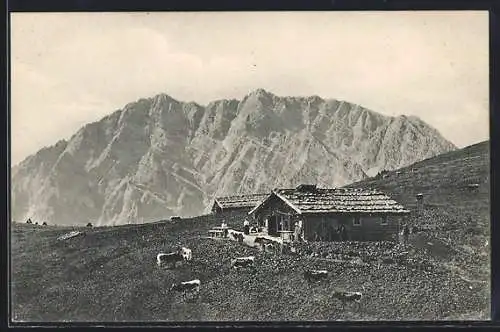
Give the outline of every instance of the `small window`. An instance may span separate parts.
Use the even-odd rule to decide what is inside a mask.
[[[358,216],[357,216],[353,218],[353,225],[356,226],[361,226],[361,218]]]
[[[388,220],[387,216],[383,216],[382,218],[381,216],[381,225],[386,225],[388,224]]]

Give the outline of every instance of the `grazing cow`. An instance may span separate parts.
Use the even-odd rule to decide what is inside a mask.
[[[303,274],[305,280],[309,283],[318,281],[326,279],[328,276],[328,271],[324,270],[306,270]]]
[[[263,237],[256,237],[254,241],[254,243],[260,244],[262,245],[270,242],[271,241]]]
[[[271,243],[268,243],[264,245],[265,250],[269,252],[275,252],[276,248],[275,244]]]
[[[239,269],[240,268],[250,267],[254,268],[255,257],[253,256],[249,256],[247,257],[242,257],[234,259],[231,262],[231,268]]]
[[[191,249],[190,249],[183,247],[178,250],[179,251],[168,253],[159,253],[157,256],[157,265],[160,266],[164,263],[165,263],[170,266],[173,264],[174,267],[176,267],[178,262],[186,261],[190,261],[192,258],[192,253]]]
[[[184,247],[182,247],[181,250],[181,254],[185,261],[191,261],[192,259],[192,250],[188,248]]]
[[[200,289],[200,285],[201,283],[199,279],[194,279],[194,280],[182,282],[177,284],[173,283],[169,290],[169,292],[175,291],[180,292],[182,292],[184,298],[186,297],[186,293],[189,292],[193,292],[198,295]]]
[[[243,242],[244,237],[243,233],[239,232],[231,232],[231,234],[234,240],[235,240],[241,243],[242,242]]]
[[[43,224],[43,226],[47,226],[47,222],[43,222],[42,226]]]
[[[333,297],[339,299],[342,303],[343,307],[348,302],[352,303],[353,302],[357,303],[358,307],[361,305],[361,301],[363,296],[361,292],[352,292],[340,291],[336,291],[333,293]]]
[[[260,237],[255,237],[254,242],[254,244],[259,244],[257,245],[263,246],[264,240],[264,238]]]

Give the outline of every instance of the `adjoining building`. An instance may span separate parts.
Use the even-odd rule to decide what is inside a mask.
[[[275,189],[248,213],[264,228],[268,235],[277,236],[281,233],[287,233],[293,231],[296,222],[302,225],[302,238],[308,241],[328,241],[335,240],[339,229],[344,229],[345,235],[343,239],[348,240],[387,240],[396,239],[405,216],[411,212],[383,193],[375,190],[344,188],[326,189],[318,188],[314,185],[301,185],[294,189]]]
[[[215,198],[211,209],[212,213],[219,215],[222,214],[226,215],[237,214],[245,214],[257,205],[270,194],[246,194],[244,195],[235,195],[231,196],[219,197]]]

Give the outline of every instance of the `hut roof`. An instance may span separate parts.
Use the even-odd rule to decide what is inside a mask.
[[[269,198],[274,194],[295,210],[298,214],[325,213],[380,213],[403,214],[410,213],[404,207],[383,193],[375,190],[347,188],[321,189],[323,188],[308,188],[308,190],[302,190],[298,187],[294,189],[275,189]],[[249,212],[251,213],[258,209],[264,202]]]
[[[266,198],[270,194],[264,194],[255,194],[235,195],[231,196],[219,197],[215,198],[215,203],[219,205],[222,209],[233,208],[253,208]]]

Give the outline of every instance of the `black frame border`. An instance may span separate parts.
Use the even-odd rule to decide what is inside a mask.
[[[6,51],[1,63],[7,73],[1,85],[5,110],[2,114],[6,144],[0,149],[5,175],[0,183],[6,189],[6,195],[2,202],[6,216],[0,220],[1,232],[3,236],[1,262],[4,273],[0,274],[0,294],[6,294],[6,301],[1,301],[0,326],[8,328],[51,328],[60,327],[93,328],[97,327],[140,328],[150,327],[156,331],[158,327],[184,329],[202,329],[211,330],[225,328],[282,328],[293,330],[308,328],[321,329],[391,329],[412,328],[421,329],[465,328],[484,329],[500,326],[500,245],[499,238],[500,226],[495,223],[495,216],[499,215],[497,205],[491,203],[491,321],[443,321],[431,322],[427,321],[379,322],[193,322],[183,322],[167,323],[163,322],[133,323],[100,322],[86,323],[14,323],[10,321],[10,288],[8,284],[10,269],[9,251],[10,247],[10,88],[9,38],[10,13],[19,12],[97,12],[162,11],[361,11],[454,10],[489,10],[490,52],[490,170],[491,202],[498,200],[498,179],[496,172],[498,156],[495,150],[499,139],[498,134],[495,130],[495,124],[499,123],[498,102],[500,87],[499,81],[500,15],[500,1],[494,0],[336,0],[319,0],[312,2],[293,0],[288,1],[280,0],[229,1],[217,0],[208,2],[171,0],[172,1],[144,0],[136,1],[128,0],[6,0],[4,8],[6,21],[5,26],[7,32],[1,36],[5,39]]]

